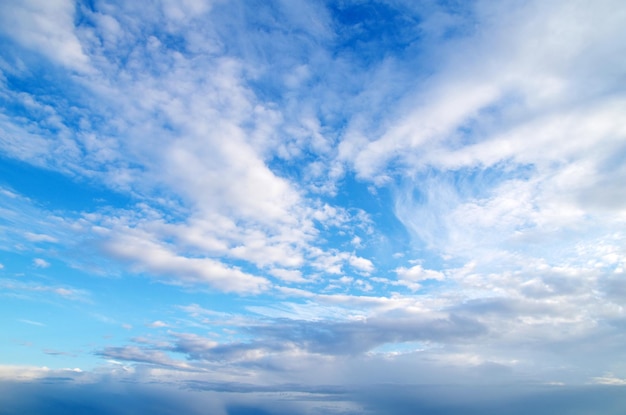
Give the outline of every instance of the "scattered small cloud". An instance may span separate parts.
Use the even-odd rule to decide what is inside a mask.
[[[302,275],[302,271],[295,269],[286,269],[274,268],[269,271],[270,274],[278,278],[283,281],[291,283],[299,283],[306,282],[306,279]]]
[[[395,269],[396,273],[400,279],[417,282],[422,281],[429,280],[433,280],[440,281],[446,279],[443,273],[439,271],[428,269],[424,269],[420,264],[413,266],[409,268],[401,267]]]
[[[151,328],[160,328],[169,327],[169,325],[163,321],[157,320],[146,325]]]
[[[371,260],[361,257],[352,254],[349,258],[349,262],[351,266],[358,270],[368,274],[374,271],[375,267]]]
[[[46,268],[50,267],[50,263],[47,261],[41,258],[34,258],[33,261],[34,266],[38,268]]]

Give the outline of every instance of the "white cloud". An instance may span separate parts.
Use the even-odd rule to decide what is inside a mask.
[[[24,46],[32,49],[46,56],[53,61],[77,70],[84,71],[89,69],[89,59],[82,50],[80,41],[73,31],[74,25],[75,4],[68,0],[53,0],[49,1],[29,0],[22,1],[10,0],[0,4],[0,26],[3,32]]]
[[[169,324],[166,323],[160,320],[157,320],[147,324],[148,327],[153,328],[160,328],[169,327]]]
[[[306,280],[302,275],[301,270],[295,270],[275,268],[269,271],[270,274],[286,282],[297,283],[305,282]]]
[[[572,226],[603,210],[623,215],[624,206],[615,196],[624,173],[614,155],[622,153],[626,131],[619,120],[625,104],[623,95],[609,93],[620,84],[613,71],[604,68],[625,69],[620,59],[624,46],[615,42],[623,30],[624,12],[615,12],[616,2],[607,1],[592,10],[583,4],[563,3],[530,3],[514,7],[505,14],[494,13],[486,4],[479,3],[476,12],[483,21],[481,29],[468,38],[450,42],[442,47],[452,58],[441,63],[440,71],[406,98],[408,102],[386,120],[387,127],[378,135],[358,130],[356,123],[341,145],[343,158],[352,163],[359,174],[376,182],[391,180],[390,174],[399,173],[412,178],[396,197],[396,214],[426,245],[446,251],[453,245],[456,252],[492,239],[481,236],[484,230],[497,240],[521,227]],[[467,236],[465,224],[447,220],[450,215],[481,221],[491,221],[499,231],[494,232],[485,227],[474,233],[472,222]],[[596,18],[608,22],[600,31],[594,22]],[[494,176],[505,177],[502,183],[489,183]],[[416,203],[413,197],[417,190],[425,199]],[[471,210],[480,205],[481,211]],[[388,171],[390,164],[396,171]]]
[[[619,277],[626,267],[623,226],[626,222],[623,116],[626,106],[622,90],[625,16],[618,2],[602,1],[592,6],[573,2],[473,2],[466,13],[419,16],[420,36],[432,36],[433,46],[408,45],[401,55],[386,47],[384,60],[368,69],[355,62],[365,50],[335,52],[343,34],[332,32],[339,23],[317,5],[283,2],[250,17],[244,5],[204,2],[164,2],[158,7],[100,5],[99,12],[83,11],[88,23],[74,28],[74,3],[57,1],[44,6],[31,1],[0,5],[2,28],[16,43],[76,70],[95,70],[63,80],[81,93],[52,102],[48,95],[8,90],[6,97],[29,117],[0,116],[0,145],[6,154],[45,168],[102,183],[131,197],[128,207],[108,206],[79,214],[9,206],[2,211],[2,247],[18,250],[11,239],[34,242],[31,255],[44,255],[37,242],[52,242],[69,261],[89,261],[91,254],[122,262],[135,271],[182,288],[181,295],[207,288],[230,293],[261,294],[252,306],[245,298],[223,307],[243,308],[252,315],[195,306],[182,307],[186,320],[165,316],[148,327],[212,327],[220,334],[176,333],[174,342],[102,349],[101,356],[151,367],[144,370],[210,369],[232,381],[245,379],[286,381],[284,377],[358,381],[381,374],[391,380],[446,378],[455,370],[479,373],[541,374],[538,378],[557,379],[562,371],[614,370],[621,357],[625,288]],[[2,281],[4,291],[84,298],[87,292],[64,286]],[[405,245],[400,231],[388,230],[386,192],[390,190],[394,212],[413,240]],[[182,362],[167,353],[185,353],[196,361]],[[356,187],[369,188],[366,196],[350,198]],[[467,33],[447,32],[461,20]],[[397,259],[423,257],[405,268]],[[372,349],[390,351],[384,356],[366,356]],[[607,375],[595,381],[620,382],[619,378]],[[38,257],[32,264],[44,268],[50,263]],[[417,341],[425,347],[399,353]],[[290,287],[273,286],[270,275]],[[277,295],[284,303],[263,303]],[[424,268],[433,259],[441,268]],[[19,195],[2,190],[5,199]],[[387,231],[378,241],[370,235]]]
[[[100,74],[79,79],[95,97],[83,103],[81,130],[74,131],[63,123],[63,108],[55,108],[67,144],[59,148],[57,136],[42,128],[36,134],[7,120],[7,125],[17,129],[13,135],[33,134],[33,140],[21,140],[20,144],[41,141],[32,150],[5,143],[12,153],[62,171],[94,175],[111,187],[140,196],[156,207],[144,219],[122,211],[115,213],[119,221],[136,231],[135,238],[147,238],[146,246],[167,246],[172,239],[179,248],[169,254],[170,264],[176,263],[176,273],[141,258],[142,251],[134,249],[125,250],[107,243],[108,251],[135,264],[152,264],[145,268],[185,279],[204,279],[210,269],[213,288],[222,289],[229,284],[214,284],[220,274],[229,273],[243,279],[245,273],[220,263],[219,257],[243,261],[254,268],[272,269],[300,267],[317,255],[315,248],[320,226],[341,226],[346,222],[363,220],[362,213],[353,214],[308,197],[301,185],[277,174],[267,163],[285,142],[277,138],[285,120],[275,105],[257,99],[247,83],[248,71],[257,69],[254,64],[234,57],[211,54],[196,57],[184,55],[166,45],[155,35],[148,43],[134,38],[143,26],[160,17],[147,12],[145,21],[132,19],[133,8],[104,7],[97,12],[85,10],[85,18],[94,19],[94,27],[80,27],[81,38]],[[175,7],[168,3],[162,7],[166,16],[172,16],[170,30],[182,30],[184,38],[190,33],[176,22],[195,25],[198,17],[213,12],[209,4],[181,4]],[[301,118],[305,130],[315,136],[315,152],[328,152],[332,149],[316,118],[309,114]],[[364,273],[374,270],[370,260],[341,255],[341,259]],[[94,120],[102,113],[117,114],[109,130],[99,131]],[[134,43],[126,64],[118,69],[112,53]],[[184,218],[173,223],[166,219],[168,208],[175,208]],[[212,42],[217,34],[202,29],[194,35],[205,36],[204,42]],[[96,225],[107,230],[116,227],[105,219]],[[284,12],[297,19],[301,15],[285,5]],[[160,137],[160,146],[154,146],[150,137]],[[322,25],[316,29],[322,37],[327,29]],[[33,105],[45,105],[33,96]],[[64,155],[48,159],[53,152]],[[338,262],[333,269],[342,272]],[[259,287],[244,289],[258,292]]]
[[[409,267],[411,268],[400,267],[394,270],[400,279],[418,282],[428,280],[442,280],[446,278],[442,272],[429,269],[424,269],[420,264]]]
[[[171,22],[184,22],[192,18],[196,18],[207,12],[210,8],[212,1],[206,0],[197,1],[193,0],[173,1],[175,0],[166,0],[162,2],[163,10],[167,20]]]
[[[172,283],[193,284],[206,284],[214,288],[229,292],[242,292],[257,293],[269,288],[269,282],[264,278],[252,275],[235,268],[225,265],[219,261],[209,258],[198,258],[179,255],[173,252],[167,247],[151,241],[139,232],[129,231],[106,243],[106,248],[109,253],[120,259],[129,261],[140,271],[146,271],[163,276],[165,280]]]
[[[24,381],[35,380],[44,377],[49,376],[52,371],[47,367],[30,366],[22,365],[0,365],[0,378],[4,380],[13,379]]]
[[[34,259],[33,260],[33,264],[38,268],[46,268],[50,267],[50,263],[47,261],[41,258],[36,258]]]
[[[608,373],[604,375],[604,376],[592,378],[592,383],[596,384],[605,385],[623,386],[626,385],[626,379],[623,379],[615,376],[611,373]]]
[[[25,232],[25,236],[29,241],[34,242],[49,242],[54,243],[58,242],[58,239],[52,236],[44,234],[38,234],[30,232]]]
[[[351,266],[355,268],[368,274],[374,271],[375,268],[373,264],[369,259],[361,257],[355,255],[351,255],[348,260]]]

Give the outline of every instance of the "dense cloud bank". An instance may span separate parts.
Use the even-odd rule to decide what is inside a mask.
[[[578,387],[505,385],[479,387],[464,385],[373,385],[366,387],[323,387],[309,389],[292,385],[257,387],[250,385],[223,384],[185,385],[160,384],[142,385],[131,382],[106,381],[74,384],[70,378],[50,378],[32,382],[19,382],[3,381],[0,385],[0,415],[33,415],[37,414],[58,415],[72,414],[111,415],[149,414],[158,415],[172,414],[261,415],[366,414],[395,415],[496,415],[500,414],[519,415],[552,415],[558,413],[572,415],[599,413],[606,415],[621,415],[626,404],[626,391],[624,386],[582,386]]]

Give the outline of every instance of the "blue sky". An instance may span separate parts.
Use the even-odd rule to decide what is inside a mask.
[[[138,2],[47,0],[10,0],[0,3],[0,342],[0,385],[8,392],[0,401],[12,413],[90,409],[96,413],[134,413],[153,397],[162,410],[229,414],[496,413],[525,401],[524,411],[582,413],[601,404],[603,413],[617,413],[624,406],[626,301],[626,89],[626,8],[621,1],[574,2],[570,1],[275,1],[169,0]],[[104,404],[110,394],[125,398]]]

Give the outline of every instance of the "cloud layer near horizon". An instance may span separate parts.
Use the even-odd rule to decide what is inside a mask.
[[[184,412],[190,414],[242,415],[251,414],[277,415],[284,414],[431,414],[459,415],[464,414],[525,414],[530,412],[540,415],[552,414],[555,408],[573,415],[587,414],[601,408],[606,415],[621,414],[625,400],[622,387],[608,386],[590,386],[578,387],[501,385],[488,387],[443,385],[395,385],[375,384],[362,388],[322,385],[306,387],[290,384],[263,386],[231,382],[190,381],[179,383],[160,382],[149,384],[128,380],[120,384],[118,380],[93,378],[86,380],[83,375],[68,371],[64,373],[48,373],[43,378],[20,383],[0,381],[0,389],[4,392],[0,398],[3,414],[26,414],[43,412],[53,415],[88,411],[94,414],[130,414],[140,412],[163,414]]]

